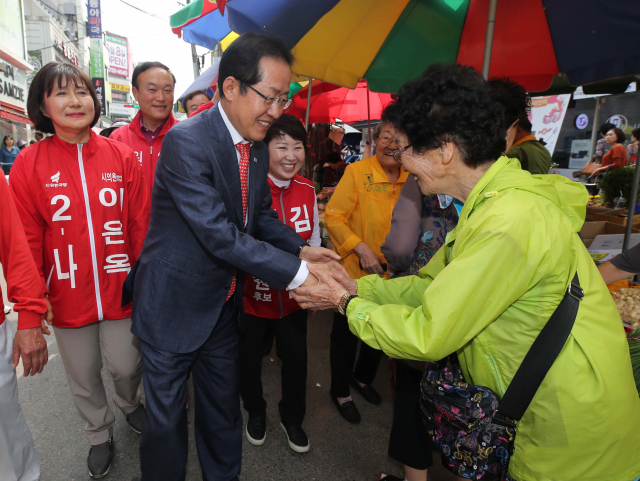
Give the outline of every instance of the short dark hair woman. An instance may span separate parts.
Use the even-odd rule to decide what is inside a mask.
[[[611,146],[608,152],[602,157],[602,166],[594,171],[593,175],[596,175],[607,170],[614,170],[626,166],[628,162],[627,150],[623,143],[626,139],[624,132],[618,128],[614,128],[609,130],[605,136],[605,142]]]
[[[262,445],[266,435],[266,402],[262,395],[261,371],[263,342],[268,330],[274,333],[278,357],[282,360],[282,398],[279,404],[281,426],[293,451],[303,453],[310,449],[310,444],[302,425],[306,409],[307,348],[306,342],[307,328],[307,311],[301,308],[286,290],[277,291],[259,279],[247,274],[243,286],[244,307],[246,315],[246,328],[240,337],[240,393],[249,416],[245,434],[250,444]],[[300,120],[290,114],[283,114],[269,128],[264,140],[268,147],[270,158],[268,179],[272,196],[272,206],[278,214],[280,220],[294,229],[309,245],[317,247],[321,245],[318,211],[313,183],[298,175],[306,156],[306,131]]]
[[[140,403],[141,359],[137,338],[131,332],[131,306],[121,307],[123,282],[140,254],[148,226],[147,195],[139,163],[130,147],[95,134],[91,128],[99,118],[101,107],[91,82],[84,72],[72,64],[51,62],[37,72],[30,87],[27,103],[30,119],[39,130],[53,135],[20,153],[12,169],[10,187],[48,298],[46,320],[53,327],[73,398],[80,415],[86,422],[85,433],[91,445],[87,462],[91,477],[102,477],[108,473],[113,454],[113,426],[115,421],[100,373],[104,354],[115,385],[115,402],[134,431],[140,432],[146,419],[145,407]]]
[[[349,328],[368,344],[395,358],[436,361],[456,353],[466,382],[487,386],[502,398],[529,348],[564,296],[577,271],[584,294],[571,333],[517,427],[514,452],[509,465],[509,476],[516,480],[560,479],[567,481],[604,479],[620,481],[636,478],[640,472],[639,445],[640,402],[633,378],[628,346],[614,302],[577,233],[584,221],[588,193],[582,185],[559,176],[532,176],[521,169],[518,162],[503,155],[505,138],[501,107],[491,97],[487,84],[473,68],[456,65],[433,65],[417,80],[405,85],[382,117],[392,118],[398,133],[399,148],[391,154],[417,179],[423,194],[446,194],[465,202],[456,228],[419,275],[390,280],[370,275],[357,281],[310,266],[322,283],[297,290],[294,296],[305,308],[337,308],[347,313]],[[468,473],[460,462],[455,469]]]
[[[20,152],[20,149],[14,145],[14,141],[13,137],[9,135],[5,135],[3,139],[3,143],[0,149],[0,165],[7,163],[12,164],[15,159]]]

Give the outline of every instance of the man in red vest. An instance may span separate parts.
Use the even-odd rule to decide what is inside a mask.
[[[132,148],[141,164],[148,190],[150,199],[154,181],[156,164],[158,160],[164,136],[177,122],[172,113],[174,98],[175,78],[167,66],[159,62],[144,62],[135,68],[132,77],[132,92],[140,107],[140,111],[129,125],[117,129],[110,135],[111,139],[124,143]]]

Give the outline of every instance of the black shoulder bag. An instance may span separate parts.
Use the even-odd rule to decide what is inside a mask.
[[[486,387],[466,383],[459,366],[446,360],[429,365],[422,377],[420,402],[424,421],[431,437],[440,450],[444,466],[455,474],[471,480],[507,480],[508,467],[513,451],[517,422],[521,419],[546,375],[562,349],[574,325],[580,302],[584,296],[576,273],[562,300],[534,342],[517,371],[502,399],[493,391]]]

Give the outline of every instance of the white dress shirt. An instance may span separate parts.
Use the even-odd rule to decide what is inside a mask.
[[[217,103],[217,104],[224,123],[230,134],[235,147],[238,144],[242,143],[251,145],[253,143],[244,139],[231,123],[223,109],[221,101]],[[294,278],[287,287],[287,290],[292,290],[302,285],[309,275],[309,272],[306,261],[301,260],[301,264],[297,273]],[[241,162],[241,155],[237,148],[236,153],[238,164]],[[247,220],[245,217],[245,227]]]

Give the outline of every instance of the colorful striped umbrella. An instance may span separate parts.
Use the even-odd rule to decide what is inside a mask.
[[[437,62],[466,64],[482,70],[490,6],[496,4],[494,38],[489,38],[490,76],[508,76],[531,91],[546,91],[555,76],[563,72],[573,86],[640,73],[640,17],[637,13],[637,0],[619,0],[613,3],[597,0],[452,0],[226,0],[224,15],[211,0],[197,0],[171,17],[171,27],[189,42],[212,48],[219,42],[228,45],[237,34],[260,29],[281,36],[297,57],[293,71],[301,76],[315,78],[354,89],[361,78],[365,78],[371,91],[395,93],[403,83],[420,75],[428,65]]]

